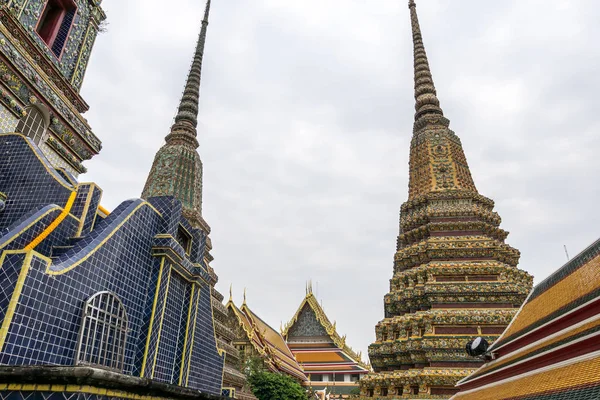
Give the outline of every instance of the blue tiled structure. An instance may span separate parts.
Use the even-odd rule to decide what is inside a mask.
[[[109,213],[100,206],[103,192],[95,183],[79,182],[76,174],[84,170],[80,163],[100,150],[100,144],[79,115],[88,107],[77,94],[99,23],[105,18],[98,0],[0,0],[0,52],[11,55],[13,64],[0,60],[0,119],[0,175],[0,400],[37,398],[67,400],[74,397],[89,399],[202,399],[233,395],[222,388],[226,370],[222,339],[217,336],[213,307],[217,277],[210,265],[210,228],[201,215],[202,165],[197,150],[196,130],[200,76],[210,1],[207,5],[198,44],[176,121],[150,172],[142,198],[125,201]],[[52,27],[46,8],[64,6],[64,21],[55,26],[56,38],[48,34]],[[49,75],[41,79],[28,72],[36,61]],[[43,85],[53,81],[55,92],[44,92]],[[50,131],[41,136],[39,126]],[[188,167],[169,170],[168,165]],[[46,103],[46,94],[54,100]],[[64,28],[73,22],[73,29]]]
[[[173,197],[158,197],[125,201],[104,219],[96,221],[101,191],[93,183],[72,185],[66,182],[29,139],[19,134],[0,134],[0,191],[6,195],[6,207],[0,215],[0,354],[0,365],[75,365],[85,302],[96,293],[108,291],[123,302],[128,322],[127,333],[123,353],[123,373],[196,389],[207,393],[220,394],[224,356],[218,352],[214,331],[211,302],[211,286],[214,282],[204,262],[206,235],[201,229],[193,228],[182,215],[181,203]],[[177,240],[178,231],[181,227],[190,233],[191,244],[188,254]],[[32,177],[32,181],[22,185],[26,177]]]

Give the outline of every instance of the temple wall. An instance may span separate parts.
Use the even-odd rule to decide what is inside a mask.
[[[87,365],[80,356],[86,352],[104,352],[102,344],[122,343],[122,351],[110,353],[122,358],[122,365],[112,369],[121,374],[188,388],[215,395],[221,395],[224,357],[217,349],[210,292],[211,277],[201,259],[206,243],[206,236],[181,217],[181,203],[169,197],[125,201],[105,218],[95,220],[102,192],[95,184],[72,182],[51,167],[38,148],[20,134],[2,135],[0,153],[8,156],[0,158],[0,189],[7,197],[6,207],[0,215],[0,365],[21,366],[68,366]],[[86,318],[86,302],[105,291],[121,302],[127,319],[125,341],[92,340],[88,347],[82,347]],[[192,248],[188,255],[174,237],[179,226],[190,232]]]

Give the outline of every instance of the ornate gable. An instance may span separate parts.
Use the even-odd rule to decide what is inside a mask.
[[[282,328],[282,335],[287,342],[294,342],[293,338],[297,339],[302,336],[314,338],[321,336],[320,332],[325,332],[330,342],[331,342],[355,362],[363,368],[370,370],[370,365],[363,363],[361,353],[357,353],[350,347],[346,343],[346,335],[340,336],[336,329],[336,323],[331,323],[325,312],[312,292],[312,285],[310,282],[306,289],[306,295],[292,319]],[[318,335],[308,335],[309,332],[318,332]]]
[[[313,309],[306,303],[302,308],[298,316],[296,321],[290,329],[288,330],[287,337],[288,342],[292,342],[296,339],[300,340],[304,337],[322,337],[326,341],[332,341],[323,325],[319,321]]]

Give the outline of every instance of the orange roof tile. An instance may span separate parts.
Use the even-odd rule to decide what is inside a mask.
[[[546,319],[558,317],[562,308],[572,305],[577,301],[585,298],[600,288],[600,257],[598,253],[595,257],[572,271],[568,271],[570,264],[574,264],[577,260],[573,260],[534,288],[530,297],[522,307],[515,318],[506,330],[493,346],[495,348],[524,334]]]
[[[339,352],[335,351],[322,351],[318,352],[297,352],[295,353],[297,361],[301,363],[312,363],[335,362],[347,362],[348,360],[343,357]]]
[[[287,346],[282,336],[253,312],[245,302],[240,309],[230,300],[227,307],[231,306],[254,346],[262,353],[266,354],[269,359],[271,367],[282,370],[302,381],[307,380],[302,368],[295,359],[293,354]]]
[[[323,366],[305,366],[305,370],[306,372],[315,371],[347,371],[352,370],[354,369],[352,365],[325,365]]]
[[[580,387],[588,387],[594,385],[600,385],[600,355],[592,359],[578,362],[565,366],[542,372],[538,372],[521,378],[516,380],[510,380],[485,388],[469,392],[460,392],[451,399],[455,400],[494,400],[519,399],[529,396],[535,395],[540,396],[546,393],[572,393]],[[564,396],[560,398],[573,398]]]

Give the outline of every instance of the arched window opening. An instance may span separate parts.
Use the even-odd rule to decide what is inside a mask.
[[[32,139],[38,146],[43,141],[47,126],[44,115],[41,110],[36,107],[29,107],[26,109],[27,115],[19,120],[16,129],[16,131],[25,135]]]
[[[102,367],[121,372],[124,366],[124,356],[128,324],[125,308],[119,298],[110,292],[104,291],[94,295],[85,302],[83,312],[83,318],[78,340],[78,345],[76,359],[76,364],[92,365]]]

